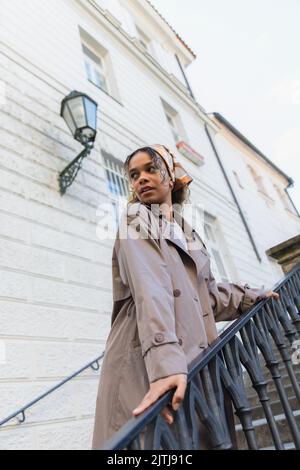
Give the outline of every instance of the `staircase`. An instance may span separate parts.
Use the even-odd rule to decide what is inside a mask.
[[[247,396],[251,407],[252,413],[253,424],[257,438],[259,448],[262,450],[275,450],[275,448],[265,414],[258,396],[253,387],[249,375],[245,380],[246,390]],[[271,407],[285,450],[290,450],[295,449],[290,429],[285,415],[283,406],[277,391],[276,386],[268,369],[265,364],[262,364],[262,371],[268,382],[267,388],[268,396],[270,401]],[[274,354],[279,363],[279,369],[284,388],[298,425],[300,430],[300,404],[296,396],[289,376],[286,368],[278,351]],[[237,435],[237,445],[238,449],[248,449],[247,443],[239,419],[235,415],[235,428]],[[297,380],[300,386],[300,364],[293,366]],[[290,350],[291,355],[295,350]]]
[[[171,402],[174,391],[168,392],[136,418],[132,418],[105,443],[102,449],[115,450],[119,449],[162,450],[242,449],[260,450],[275,449],[283,450],[300,449],[300,365],[292,364],[292,356],[296,359],[294,342],[300,338],[300,264],[298,264],[272,289],[279,293],[280,300],[266,299],[253,306],[248,312],[230,325],[211,346],[204,351],[189,365],[188,382],[183,404],[175,414],[172,426],[167,425],[160,413],[165,406]]]
[[[244,315],[230,325],[210,347],[206,349],[189,366],[187,389],[182,405],[174,415],[174,423],[170,427],[161,416],[161,410],[172,401],[173,393],[172,389],[161,397],[141,415],[132,418],[106,442],[102,449],[114,450],[118,449],[139,450],[203,450],[203,441],[207,439],[210,449],[279,449],[283,450],[300,449],[300,364],[292,364],[291,358],[298,359],[300,354],[295,354],[295,341],[300,339],[300,263],[272,289],[280,293],[280,302],[268,299],[258,303]],[[61,387],[88,368],[98,370],[103,353],[56,385],[11,414],[0,422],[0,427],[17,418],[21,426],[26,420],[26,411]]]

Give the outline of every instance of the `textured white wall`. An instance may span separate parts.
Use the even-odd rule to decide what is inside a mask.
[[[300,230],[300,220],[296,213],[291,206],[290,211],[285,208],[274,186],[276,185],[283,190],[287,185],[286,179],[263,161],[248,151],[243,151],[239,146],[235,145],[234,140],[228,140],[225,135],[218,133],[215,137],[215,142],[223,163],[239,201],[246,215],[254,237],[258,241],[262,254],[269,248],[295,235],[299,234]],[[258,191],[255,181],[247,165],[250,165],[262,179],[268,197]],[[234,170],[239,176],[239,178],[244,188],[240,187],[234,175]]]

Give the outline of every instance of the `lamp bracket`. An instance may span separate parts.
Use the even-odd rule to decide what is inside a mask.
[[[81,167],[84,158],[89,155],[93,147],[93,143],[86,143],[84,148],[82,152],[69,163],[59,174],[58,178],[60,193],[62,195],[65,193],[67,188],[72,184],[76,177]]]

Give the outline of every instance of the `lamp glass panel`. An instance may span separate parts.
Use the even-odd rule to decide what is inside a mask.
[[[71,112],[76,123],[77,130],[78,129],[86,126],[86,121],[85,114],[83,96],[79,96],[77,97],[69,100],[68,103]]]
[[[97,124],[96,125],[97,117],[97,107],[95,103],[86,98],[84,98],[85,108],[86,108],[87,124],[89,127],[95,130],[96,130]]]
[[[63,110],[63,117],[68,126],[71,131],[73,136],[75,135],[76,128],[69,109],[67,105],[68,104],[65,104]]]

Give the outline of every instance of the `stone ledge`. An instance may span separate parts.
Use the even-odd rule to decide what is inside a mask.
[[[300,235],[291,238],[285,241],[266,250],[266,254],[271,257],[275,259],[281,266],[284,272],[285,273],[289,272],[296,264],[300,263]]]

